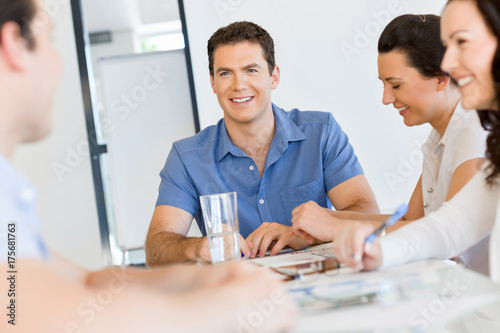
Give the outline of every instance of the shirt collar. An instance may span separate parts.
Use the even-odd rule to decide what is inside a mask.
[[[225,123],[224,119],[221,119],[218,124],[219,132],[219,142],[218,147],[217,162],[221,161],[228,153],[230,153],[235,156],[244,156],[244,153],[238,147],[234,146],[230,140]]]
[[[290,119],[285,111],[274,104],[272,105],[275,121],[275,126],[276,130],[273,139],[273,143],[282,151],[284,151],[290,142],[305,140],[306,136],[304,134],[292,120]],[[229,138],[225,124],[224,119],[221,119],[218,125],[220,133],[219,134],[219,143],[217,157],[217,163],[221,160],[229,153],[235,156],[247,156],[242,150],[232,144]]]
[[[454,128],[458,126],[460,126],[461,121],[466,115],[468,111],[465,111],[462,106],[460,100],[454,112],[444,133],[439,142],[439,144],[441,144],[446,145],[450,139],[450,133],[454,132]]]
[[[305,134],[299,128],[289,117],[289,113],[285,112],[285,111],[274,104],[272,104],[274,115],[275,113],[275,119],[277,130],[277,132],[284,134],[284,138],[289,142],[305,140],[306,138]],[[277,129],[280,128],[280,131]]]
[[[463,108],[460,101],[454,111],[450,120],[442,137],[441,137],[437,131],[433,128],[427,140],[422,147],[422,151],[424,154],[428,154],[442,146],[444,147],[448,143],[451,134],[456,126],[459,126],[462,119],[466,114],[466,112]]]
[[[31,206],[36,205],[37,198],[37,194],[36,190],[32,184],[14,168],[10,161],[5,158],[1,153],[0,156],[0,183],[2,187],[2,190],[8,191],[13,196],[15,196],[16,200],[21,206],[25,206],[27,207]]]

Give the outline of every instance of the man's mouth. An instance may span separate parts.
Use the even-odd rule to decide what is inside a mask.
[[[230,100],[234,102],[237,103],[244,103],[249,101],[253,99],[255,97],[245,97],[241,98],[234,98]]]

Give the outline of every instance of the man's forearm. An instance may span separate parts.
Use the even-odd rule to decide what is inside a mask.
[[[85,282],[86,286],[93,288],[102,288],[107,286],[111,283],[116,283],[116,281],[122,281],[127,284],[135,284],[142,285],[159,289],[169,293],[175,293],[184,292],[190,290],[199,283],[198,276],[201,266],[189,264],[179,264],[165,267],[159,267],[154,269],[134,268],[122,268],[114,267],[105,269],[95,272],[88,272]]]
[[[233,308],[237,310],[238,298],[221,301],[210,307],[215,314],[221,308],[225,310],[220,312],[226,314],[227,318],[215,316],[202,316],[202,320],[190,320],[190,312],[195,305],[197,310],[202,310],[205,305],[217,295],[217,291],[206,290],[179,294],[167,294],[158,289],[134,284],[125,278],[114,276],[103,286],[87,286],[60,275],[43,262],[33,259],[19,259],[18,266],[23,268],[23,292],[19,293],[18,300],[22,307],[22,318],[15,322],[19,332],[60,332],[64,331],[101,333],[116,332],[157,332],[163,330],[170,332],[227,332],[235,330],[236,325],[231,326],[226,323],[232,318],[224,302],[232,302]],[[1,320],[0,332],[9,332],[7,320]],[[0,300],[1,304],[7,304],[7,293],[1,293]],[[0,281],[0,290],[7,290],[8,280]],[[40,306],[40,300],[50,302],[50,306]],[[100,301],[102,295],[108,295],[109,302]],[[7,263],[0,265],[2,271],[7,271]],[[137,318],[147,318],[147,320],[137,320]],[[229,292],[237,290],[233,288]]]
[[[342,207],[342,211],[349,211],[362,213],[367,214],[379,214],[379,209],[377,204],[374,198],[367,198],[365,199],[361,199],[347,207],[343,208]]]
[[[197,253],[205,237],[186,237],[177,233],[165,232],[161,232],[147,237],[145,249],[146,251],[146,262],[149,267],[160,265],[183,262],[195,262],[198,255]]]

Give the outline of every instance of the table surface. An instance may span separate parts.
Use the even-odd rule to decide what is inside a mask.
[[[500,332],[500,285],[494,283],[487,277],[466,269],[459,265],[451,265],[442,261],[429,260],[376,271],[356,273],[348,268],[341,268],[337,274],[332,272],[320,274],[311,281],[294,280],[287,283],[290,292],[299,303],[308,305],[302,308],[295,327],[290,331],[294,333],[305,332],[309,333],[320,332],[480,332]],[[336,298],[344,301],[336,303],[331,300]]]
[[[463,332],[500,333],[500,285],[492,282],[488,277],[466,269],[462,266],[450,261],[427,260],[371,272],[356,272],[346,267],[320,274],[304,275],[304,279],[296,279],[286,283],[290,293],[301,309],[296,326],[290,331],[295,333],[336,332]],[[332,256],[331,243],[293,252],[288,251],[284,254],[251,260],[261,265],[274,267],[282,272],[297,272],[287,267],[301,267],[302,272],[311,272],[309,262]]]

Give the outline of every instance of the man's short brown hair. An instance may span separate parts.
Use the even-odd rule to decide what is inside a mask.
[[[262,47],[263,54],[268,66],[270,75],[272,75],[275,66],[274,41],[267,31],[260,26],[252,22],[244,21],[235,22],[219,29],[212,35],[208,42],[207,48],[208,52],[210,74],[214,76],[214,54],[217,47],[223,45],[232,45],[243,42],[248,42],[257,44]]]
[[[10,21],[17,23],[20,27],[22,36],[28,41],[28,45],[31,50],[34,46],[34,40],[32,32],[30,26],[35,16],[37,11],[37,7],[33,0],[0,0],[0,31],[4,24]]]

